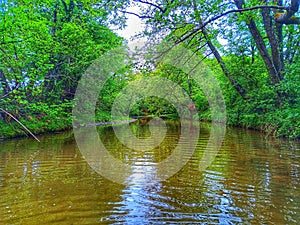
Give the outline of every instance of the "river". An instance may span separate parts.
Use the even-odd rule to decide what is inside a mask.
[[[175,174],[166,180],[159,180],[141,173],[144,168],[151,164],[151,168],[171,154],[180,136],[180,129],[178,123],[168,123],[168,129],[165,139],[156,149],[139,152],[130,149],[119,143],[115,135],[112,127],[97,128],[102,141],[112,155],[133,168],[130,182],[122,184],[117,183],[106,178],[91,168],[85,157],[77,147],[72,130],[64,133],[40,136],[41,144],[30,138],[0,142],[0,224],[186,224],[300,224],[300,143],[281,139],[267,138],[261,133],[254,131],[227,127],[223,143],[212,164],[202,170],[198,168],[207,145],[211,130],[211,123],[201,123],[200,136],[195,150],[184,166]],[[146,126],[134,123],[131,128],[141,137],[149,135]],[[141,178],[143,182],[135,182]]]

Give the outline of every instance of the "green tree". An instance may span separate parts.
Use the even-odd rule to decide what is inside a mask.
[[[77,83],[86,69],[94,60],[107,51],[123,43],[123,39],[117,36],[113,31],[108,28],[109,23],[122,28],[123,19],[115,13],[116,9],[124,6],[120,3],[105,1],[48,0],[50,1],[5,0],[1,1],[0,14],[0,106],[6,109],[16,117],[29,120],[38,116],[40,121],[48,121],[47,124],[36,126],[44,126],[43,130],[52,129],[61,117],[68,117],[68,123],[62,122],[58,124],[70,124],[72,100],[76,91]],[[7,117],[1,114],[2,119]]]
[[[290,136],[299,136],[295,128],[300,123],[295,122],[299,117],[295,110],[300,104],[295,96],[299,93],[299,81],[295,80],[297,76],[297,69],[299,65],[299,20],[297,16],[299,7],[299,0],[284,1],[268,1],[246,0],[224,1],[215,0],[211,1],[196,0],[182,1],[157,1],[135,0],[134,3],[141,6],[139,13],[133,12],[127,12],[144,20],[146,24],[145,34],[155,44],[160,42],[164,39],[172,40],[174,44],[170,48],[180,44],[194,51],[199,57],[199,63],[203,60],[212,67],[223,88],[230,116],[229,122],[233,124],[267,130],[271,133]],[[220,68],[216,68],[217,63]],[[288,116],[289,120],[284,119]]]
[[[247,92],[243,86],[234,76],[223,59],[218,38],[219,33],[234,26],[237,30],[238,34],[245,31],[244,27],[246,24],[250,36],[253,42],[245,48],[253,48],[252,54],[259,53],[262,58],[269,76],[271,82],[275,87],[284,77],[285,62],[283,54],[286,48],[284,40],[289,34],[288,29],[283,32],[283,24],[291,24],[294,20],[294,24],[298,24],[298,20],[295,14],[299,9],[299,0],[292,0],[289,6],[283,6],[282,1],[270,2],[272,1],[257,1],[251,0],[247,1],[239,0],[233,2],[229,1],[212,1],[208,2],[200,0],[182,1],[156,1],[155,3],[151,1],[137,1],[140,5],[144,7],[141,11],[140,18],[146,19],[148,26],[152,28],[151,32],[146,33],[152,35],[157,33],[163,36],[162,32],[173,38],[175,44],[184,43],[206,56],[210,53],[215,57],[224,73],[238,93],[245,99]],[[294,46],[289,46],[288,51],[293,51]],[[278,93],[278,99],[282,95]],[[224,21],[220,21],[221,17]],[[226,21],[230,19],[230,23]],[[179,32],[177,30],[184,30]]]

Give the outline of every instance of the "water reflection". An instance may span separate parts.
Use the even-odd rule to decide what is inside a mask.
[[[187,164],[176,174],[165,181],[159,181],[151,176],[157,173],[155,165],[168,157],[174,150],[179,138],[178,123],[168,124],[168,133],[160,146],[154,149],[140,152],[126,148],[114,137],[112,127],[101,128],[99,132],[101,139],[112,155],[131,166],[132,174],[128,178],[127,185],[121,185],[107,180],[92,170],[76,147],[72,133],[68,133],[42,137],[40,145],[30,139],[7,141],[0,144],[0,224],[160,224],[189,224],[193,223],[220,224],[299,224],[300,210],[300,147],[299,143],[275,139],[265,139],[263,135],[256,132],[228,128],[223,144],[212,165],[201,171],[200,167],[209,142],[209,136],[212,128],[210,124],[201,124],[201,131],[197,148]],[[146,130],[142,132],[139,127],[134,127],[140,134],[148,135]]]

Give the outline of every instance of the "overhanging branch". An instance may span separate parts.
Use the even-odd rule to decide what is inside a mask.
[[[167,12],[165,11],[167,10],[160,7],[160,6],[150,2],[141,0],[134,0],[134,2],[136,2],[152,6],[158,9],[163,13]]]
[[[287,9],[285,13],[276,13],[275,16],[275,21],[282,24],[300,24],[300,18],[294,16],[298,11],[299,10],[300,0],[291,0],[291,4],[290,5]]]
[[[141,19],[154,19],[154,17],[148,16],[139,15],[139,14],[132,12],[120,10],[118,10],[119,12],[127,14],[133,15]]]
[[[265,6],[261,5],[263,6],[256,6],[248,8],[236,9],[230,10],[223,13],[210,19],[205,22],[204,22],[202,26],[204,27],[210,23],[222,17],[232,13],[238,13],[248,11],[252,11],[252,10],[268,8],[271,9],[287,10],[289,9],[288,7],[278,6]]]

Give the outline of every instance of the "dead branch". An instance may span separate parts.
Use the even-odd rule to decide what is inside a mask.
[[[0,109],[0,110],[4,112],[4,113],[8,115],[12,118],[24,128],[36,141],[40,142],[40,141],[28,128],[24,125],[16,118],[11,114],[5,110],[1,108]]]

